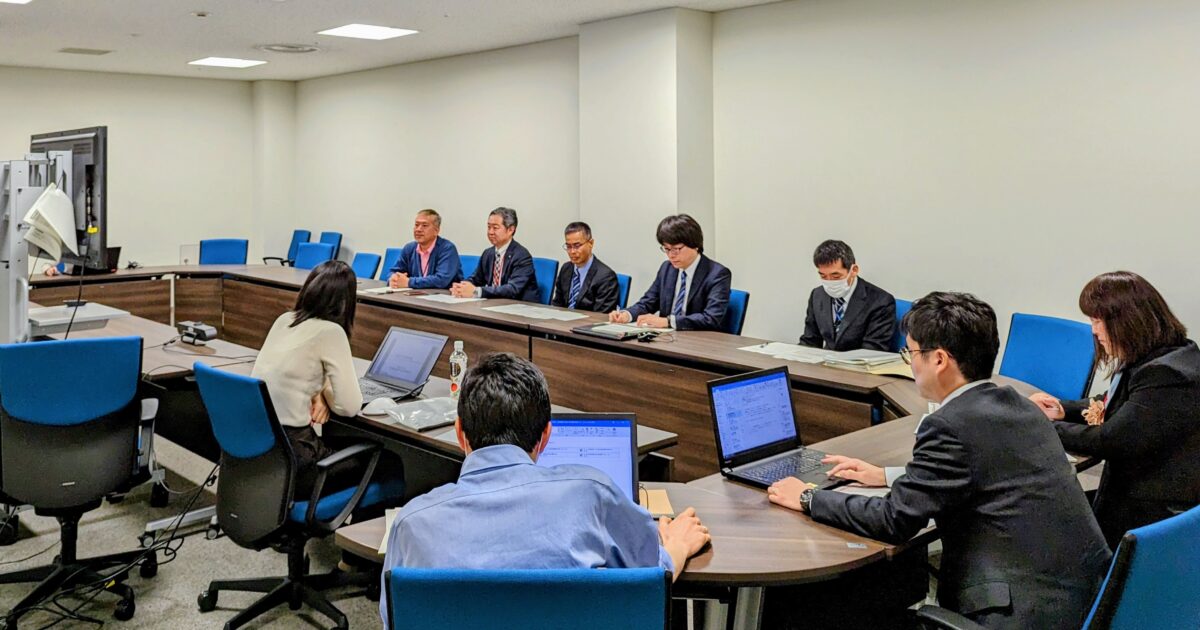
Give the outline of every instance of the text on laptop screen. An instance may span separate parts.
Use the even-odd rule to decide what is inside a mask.
[[[367,376],[376,380],[393,381],[418,385],[422,384],[427,377],[427,365],[432,368],[432,363],[440,352],[444,344],[444,339],[421,335],[409,334],[399,331],[392,331],[386,336],[382,347],[371,366]]]
[[[552,423],[551,437],[547,446],[537,461],[537,465],[548,467],[564,464],[580,464],[594,467],[606,473],[630,500],[635,502],[633,472],[634,452],[633,421],[620,419],[565,419],[555,418]]]
[[[797,436],[787,373],[780,372],[756,378],[733,382],[712,387],[711,394],[723,456],[729,458],[754,449],[787,439],[793,439]]]

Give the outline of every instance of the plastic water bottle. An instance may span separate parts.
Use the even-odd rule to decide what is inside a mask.
[[[460,392],[463,376],[467,368],[468,356],[463,350],[463,341],[457,339],[454,343],[454,352],[449,356],[450,368],[450,379],[451,383],[450,387],[451,397],[457,399]]]

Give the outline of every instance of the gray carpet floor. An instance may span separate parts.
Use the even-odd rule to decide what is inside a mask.
[[[239,547],[227,538],[205,539],[202,526],[188,530],[202,532],[185,538],[175,558],[165,565],[160,554],[158,576],[145,580],[132,571],[127,583],[135,590],[136,612],[132,621],[115,621],[111,614],[118,597],[103,592],[79,612],[104,621],[104,628],[162,628],[166,629],[221,628],[228,619],[260,596],[252,593],[221,593],[215,611],[202,614],[197,609],[197,597],[211,580],[277,576],[286,573],[286,556],[269,549],[257,552]],[[186,491],[202,481],[213,465],[161,439],[155,443],[161,465],[168,470],[168,486],[182,494],[172,495],[169,508],[154,508],[149,505],[150,487],[144,484],[118,504],[107,504],[85,515],[80,525],[79,556],[84,557],[137,549],[139,537],[148,521],[172,517],[180,513],[192,493]],[[0,574],[50,563],[58,551],[59,528],[55,520],[24,511],[21,515],[20,539],[12,546],[0,547]],[[359,588],[329,592],[335,606],[348,616],[351,628],[380,628],[377,602],[369,601]],[[307,606],[293,612],[283,605],[259,618],[246,628],[329,628],[333,623]],[[308,544],[312,572],[329,571],[341,557],[331,537]],[[0,615],[7,612],[33,588],[32,584],[0,585]],[[20,628],[42,629],[60,618],[40,611],[21,617]],[[94,628],[98,626],[67,620],[52,626],[56,628]],[[216,499],[209,488],[198,498],[197,505],[211,505]],[[81,599],[62,602],[74,607]]]

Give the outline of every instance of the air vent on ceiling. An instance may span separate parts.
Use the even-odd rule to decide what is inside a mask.
[[[300,44],[262,44],[254,47],[259,50],[280,53],[293,54],[309,53],[321,51],[319,47],[314,45]]]
[[[109,50],[82,48],[75,48],[69,47],[58,50],[58,52],[62,53],[80,55],[99,56],[108,54],[114,51]]]

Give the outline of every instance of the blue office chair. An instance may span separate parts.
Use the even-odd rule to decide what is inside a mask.
[[[480,256],[476,255],[460,254],[460,264],[463,277],[469,279],[475,272],[478,266],[480,260]]]
[[[724,332],[736,335],[740,335],[745,321],[748,305],[749,296],[748,292],[740,290],[732,289],[730,292],[728,304],[724,322]]]
[[[632,569],[532,569],[478,570],[394,568],[386,575],[390,630],[446,630],[466,628],[487,628],[491,630],[544,630],[585,627],[591,630],[660,630],[669,627],[670,574],[657,567]]]
[[[627,308],[629,292],[631,283],[631,276],[623,274],[616,274],[618,282],[619,295],[618,298],[618,308],[623,309]]]
[[[336,259],[340,252],[340,248],[343,237],[342,233],[338,232],[327,231],[325,232],[321,232],[318,239],[318,242],[328,244],[333,246],[333,258]]]
[[[217,517],[220,528],[237,545],[257,551],[267,547],[288,555],[287,577],[212,581],[197,600],[201,613],[215,609],[219,591],[247,591],[267,594],[225,623],[226,630],[233,630],[285,602],[294,611],[304,603],[333,620],[339,629],[348,627],[347,619],[321,592],[327,589],[350,585],[371,587],[378,584],[379,574],[370,572],[308,575],[304,548],[309,539],[329,536],[358,508],[399,503],[403,495],[403,482],[397,479],[378,482],[371,480],[380,456],[380,445],[365,443],[351,446],[318,462],[318,476],[309,500],[293,501],[296,467],[293,450],[278,420],[266,386],[261,380],[216,369],[197,362],[194,366],[196,381],[221,451],[221,480],[217,492]],[[366,461],[365,471],[355,488],[323,488],[330,467],[347,460]]]
[[[351,266],[357,278],[364,279],[373,279],[377,273],[380,263],[381,257],[377,254],[362,252],[356,253]]]
[[[241,265],[246,263],[248,250],[248,239],[233,239],[223,238],[201,240],[199,246],[199,264],[203,265],[214,264],[230,264]]]
[[[1200,627],[1200,531],[1200,506],[1171,518],[1128,531],[1121,540],[1106,577],[1082,626],[1083,630],[1141,630],[1145,628],[1179,629]],[[954,630],[983,630],[981,626],[956,613],[935,606],[926,606],[917,611],[918,619],[928,628],[942,628]]]
[[[308,243],[311,238],[311,231],[299,229],[294,231],[286,258],[276,257],[264,257],[262,260],[265,265],[270,261],[278,261],[281,265],[288,266],[292,265],[297,256],[300,243]]]
[[[539,301],[543,304],[550,304],[558,267],[558,261],[553,259],[533,257],[533,262],[535,277],[538,287]]]
[[[136,396],[141,369],[142,345],[141,337],[118,337],[0,345],[0,502],[31,505],[37,515],[56,518],[60,524],[60,551],[52,564],[0,575],[0,584],[38,582],[38,586],[3,617],[0,626],[16,628],[19,618],[62,589],[79,588],[85,598],[90,584],[121,597],[113,615],[120,620],[132,619],[135,609],[133,589],[123,583],[131,567],[139,565],[142,577],[153,577],[157,572],[156,550],[138,550],[83,559],[77,557],[78,525],[83,514],[99,507],[105,496],[126,490],[138,470],[140,402]]]
[[[1023,381],[1061,399],[1078,399],[1087,394],[1095,369],[1095,346],[1090,328],[1087,324],[1053,317],[1015,313],[1012,317],[1006,346],[999,374]]]
[[[334,249],[332,245],[323,243],[301,243],[298,248],[297,256],[292,265],[298,269],[311,269],[323,262],[335,259]]]
[[[896,331],[892,341],[891,352],[897,352],[906,345],[906,333],[901,327],[901,323],[905,315],[911,310],[912,302],[907,300],[896,299]]]
[[[403,248],[386,248],[383,259],[383,263],[380,269],[378,279],[386,281],[390,276],[390,271],[396,264],[402,254]]]

